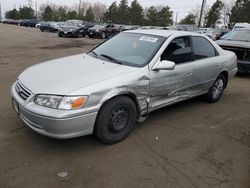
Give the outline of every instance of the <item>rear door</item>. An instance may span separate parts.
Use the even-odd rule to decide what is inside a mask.
[[[194,67],[194,92],[197,94],[202,93],[208,91],[211,86],[215,80],[221,69],[223,62],[224,61],[220,58],[218,53],[212,44],[205,37],[199,36],[193,36],[192,39],[192,44],[194,56],[193,57],[194,63],[193,61]]]

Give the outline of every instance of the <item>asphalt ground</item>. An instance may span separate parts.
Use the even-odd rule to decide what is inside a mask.
[[[105,145],[101,143],[93,136],[88,136],[66,140],[58,140],[45,137],[34,132],[24,125],[12,108],[10,94],[11,85],[25,68],[44,61],[56,58],[85,52],[102,41],[98,39],[80,38],[76,39],[66,38],[59,38],[56,33],[41,32],[35,28],[29,28],[0,24],[0,166],[0,188],[19,187],[71,187],[116,188],[120,187],[139,188],[156,187],[163,188],[250,188],[250,75],[238,76],[230,81],[224,95],[218,103],[209,104],[198,98],[173,105],[151,113],[146,121],[138,124],[129,137],[122,142],[114,145]]]

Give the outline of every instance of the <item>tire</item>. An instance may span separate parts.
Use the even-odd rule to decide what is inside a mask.
[[[106,33],[104,32],[101,33],[101,38],[104,39],[108,38],[107,37]]]
[[[119,142],[125,139],[129,134],[132,130],[134,128],[137,116],[137,111],[135,103],[129,98],[124,96],[120,96],[122,97],[117,97],[112,99],[105,104],[104,105],[100,110],[97,117],[94,132],[95,136],[102,142],[106,144],[114,144]]]
[[[63,35],[59,34],[58,35],[59,37],[63,37]]]
[[[221,97],[223,93],[226,86],[226,79],[224,75],[220,74],[215,81],[209,91],[205,96],[206,101],[208,101],[210,103],[214,103],[218,101]]]

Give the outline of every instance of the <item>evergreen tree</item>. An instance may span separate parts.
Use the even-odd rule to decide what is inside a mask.
[[[248,0],[237,0],[234,7],[232,8],[230,17],[230,21],[231,25],[232,23],[241,22],[246,22],[250,23],[250,1]]]
[[[121,0],[119,5],[118,8],[118,23],[129,24],[129,10],[128,1],[126,0]]]
[[[157,25],[160,26],[165,26],[172,25],[173,21],[172,20],[172,16],[173,12],[171,10],[170,12],[170,7],[166,6],[162,8],[158,13],[157,19],[158,17]]]
[[[135,1],[132,1],[131,6],[129,12],[130,23],[134,25],[142,25],[144,20],[143,9],[142,7],[137,0],[133,0]]]
[[[54,20],[61,21],[66,21],[67,16],[67,12],[66,8],[62,7],[59,7],[56,13],[57,15],[57,19]]]
[[[148,9],[146,16],[147,16],[147,24],[149,25],[156,26],[158,21],[158,13],[156,7],[152,6]]]
[[[196,16],[192,13],[190,13],[178,23],[183,24],[195,24],[196,20]]]
[[[214,27],[215,26],[217,21],[221,18],[221,11],[224,5],[222,1],[220,0],[216,0],[216,1],[212,6],[205,18],[206,20],[206,27],[212,27],[210,26]]]
[[[104,21],[106,22],[110,22],[117,23],[118,19],[118,7],[116,2],[114,2],[109,6],[108,10],[104,13]]]
[[[18,11],[14,8],[13,10],[8,11],[5,13],[5,17],[8,19],[19,19],[19,15]]]
[[[85,19],[85,20],[90,22],[94,22],[95,18],[94,14],[91,7],[90,6],[86,12]]]
[[[25,6],[20,8],[19,9],[19,18],[22,19],[31,19],[35,17],[35,13],[33,9],[30,7]]]
[[[70,10],[69,12],[68,10],[67,17],[69,19],[78,19],[78,13],[74,10]]]
[[[54,12],[52,8],[50,7],[52,6],[47,5],[45,9],[44,10],[41,15],[43,20],[46,21],[50,21],[54,20]]]

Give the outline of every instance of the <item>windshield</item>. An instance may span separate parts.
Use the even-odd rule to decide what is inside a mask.
[[[105,27],[106,26],[98,25],[94,25],[96,26],[92,27],[92,29],[101,29]]]
[[[226,34],[222,37],[221,38],[221,39],[226,40],[242,41],[249,41],[250,43],[250,30],[232,30],[232,31]]]
[[[129,33],[124,32],[119,34],[112,38],[108,40],[99,46],[94,49],[89,53],[94,55],[94,57],[101,58],[106,57],[105,60],[107,59],[107,56],[109,56],[109,60],[111,59],[110,56],[111,57],[121,64],[132,66],[141,67],[145,65],[150,62],[150,61],[161,46],[166,39],[165,37],[150,35],[143,34]]]
[[[81,21],[75,20],[69,20],[67,21],[62,25],[69,26],[79,27],[77,26],[82,24],[82,22]]]

